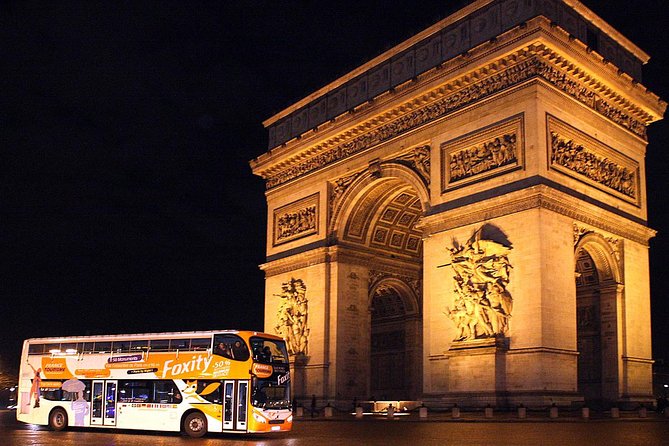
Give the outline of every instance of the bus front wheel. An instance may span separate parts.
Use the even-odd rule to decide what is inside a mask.
[[[206,418],[204,414],[200,412],[191,412],[184,420],[183,427],[185,432],[188,436],[197,438],[202,436],[206,434],[207,430],[207,422]]]
[[[68,422],[67,413],[61,408],[56,408],[50,413],[49,420],[49,427],[55,431],[61,431],[67,426]]]

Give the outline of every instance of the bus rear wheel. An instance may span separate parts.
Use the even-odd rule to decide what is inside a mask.
[[[183,427],[184,431],[188,436],[196,438],[204,436],[207,432],[207,422],[206,418],[204,414],[200,412],[191,412],[184,420]]]
[[[57,408],[50,412],[49,419],[49,426],[52,430],[57,431],[61,431],[67,426],[68,422],[67,413],[61,408]]]

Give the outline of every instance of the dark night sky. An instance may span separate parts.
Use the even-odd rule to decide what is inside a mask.
[[[264,280],[257,266],[264,260],[266,214],[263,182],[251,174],[248,161],[266,150],[267,134],[260,123],[273,114],[458,9],[469,1],[283,1],[228,1],[93,2],[7,1],[0,3],[0,38],[4,54],[0,79],[0,335],[0,357],[10,364],[17,362],[21,340],[26,337],[225,328],[262,329]],[[663,121],[650,127],[648,159],[649,225],[660,232],[651,243],[651,276],[655,357],[669,358],[669,307],[667,303],[669,262],[664,254],[669,252],[669,200],[666,196],[669,126]],[[589,0],[583,2],[652,56],[642,83],[665,99],[669,99],[669,54],[666,30],[669,16],[665,0]]]

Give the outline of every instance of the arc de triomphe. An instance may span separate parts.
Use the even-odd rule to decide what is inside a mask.
[[[640,71],[649,56],[576,0],[478,0],[267,120],[270,150],[251,162],[254,173],[266,179],[268,214],[265,309],[265,331],[282,333],[291,349],[294,393],[299,400],[315,397],[348,407],[353,399],[422,400],[427,404],[512,405],[543,406],[551,403],[636,404],[652,399],[648,242],[655,232],[647,226],[645,175],[646,126],[662,117],[667,105],[640,84]]]

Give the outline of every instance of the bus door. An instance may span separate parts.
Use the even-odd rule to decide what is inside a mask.
[[[91,394],[92,402],[90,415],[91,417],[90,425],[103,425],[103,416],[104,394],[104,381],[98,380],[94,380],[92,384],[92,396]]]
[[[237,413],[235,425],[235,430],[246,430],[247,426],[248,388],[248,381],[238,381],[237,404]]]
[[[247,427],[247,410],[248,388],[248,381],[225,380],[223,384],[224,385],[223,412],[223,430],[236,430],[245,431]]]
[[[116,413],[117,409],[116,405],[117,401],[117,380],[107,380],[105,382],[104,405],[103,424],[112,426],[116,425]]]

